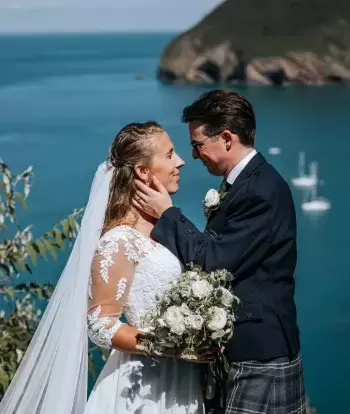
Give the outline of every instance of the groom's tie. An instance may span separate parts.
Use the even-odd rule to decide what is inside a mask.
[[[224,179],[221,184],[218,191],[219,193],[223,192],[227,192],[230,188],[231,186],[232,185],[225,180],[227,179]]]

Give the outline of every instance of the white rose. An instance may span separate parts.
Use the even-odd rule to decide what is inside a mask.
[[[194,279],[197,278],[198,274],[198,272],[193,271],[189,271],[188,274],[189,277]]]
[[[186,319],[186,323],[189,328],[191,328],[195,330],[199,330],[202,328],[204,321],[204,320],[201,315],[193,314],[189,316]]]
[[[221,338],[225,335],[225,331],[221,329],[220,330],[214,331],[211,336],[212,339],[215,340]]]
[[[207,297],[213,290],[213,288],[211,284],[210,284],[205,280],[199,280],[192,283],[191,288],[194,296],[200,299]]]
[[[207,193],[205,197],[204,204],[206,208],[209,208],[214,207],[220,204],[220,195],[217,190],[214,189],[210,189]]]
[[[192,293],[191,288],[189,285],[184,285],[186,286],[181,286],[181,296],[185,298],[189,298],[190,297]]]
[[[186,303],[182,303],[181,307],[181,311],[184,316],[189,316],[191,315],[191,311]]]
[[[175,333],[177,335],[181,335],[184,333],[185,329],[185,325],[184,318],[181,311],[181,308],[176,306],[172,306],[167,309],[167,310],[164,315],[164,319],[168,327],[170,328],[171,332]]]
[[[219,289],[221,290],[222,294],[221,299],[221,303],[224,305],[222,306],[228,307],[232,306],[234,296],[233,295],[230,291],[224,288]]]
[[[209,321],[207,322],[207,326],[209,330],[214,331],[220,330],[224,328],[227,322],[227,315],[225,309],[214,306],[209,309]]]

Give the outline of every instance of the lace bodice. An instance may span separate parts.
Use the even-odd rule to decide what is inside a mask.
[[[179,261],[168,249],[132,228],[127,226],[119,226],[107,232],[100,240],[96,249],[89,281],[89,307],[87,319],[89,336],[92,341],[103,348],[111,348],[112,338],[122,324],[120,317],[123,313],[129,324],[136,328],[142,328],[141,317],[144,313],[155,306],[157,294],[161,294],[168,286],[171,281],[181,276],[181,266]]]

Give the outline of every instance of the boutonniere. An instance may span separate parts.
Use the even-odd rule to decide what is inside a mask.
[[[208,219],[212,212],[220,208],[221,203],[227,194],[227,192],[218,192],[218,191],[214,189],[210,189],[207,193],[204,200],[203,205],[204,203],[204,214]]]

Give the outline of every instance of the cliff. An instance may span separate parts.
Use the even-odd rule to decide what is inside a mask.
[[[166,48],[161,57],[158,72],[158,79],[165,82],[198,83],[226,83],[256,85],[295,84],[322,85],[350,81],[350,0],[226,0],[190,30],[175,38]]]

